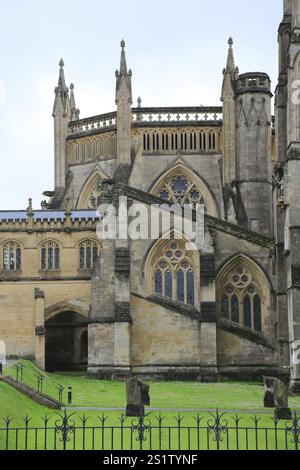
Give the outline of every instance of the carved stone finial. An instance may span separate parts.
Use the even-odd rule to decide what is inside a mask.
[[[228,40],[228,45],[232,47],[233,45],[233,38],[230,36]]]
[[[141,97],[138,97],[137,104],[138,102],[138,108],[141,108],[142,101]]]
[[[61,67],[64,67],[65,63],[64,65],[64,62],[62,58],[59,63],[60,68]]]
[[[125,40],[123,38],[120,44],[122,46],[120,47],[124,49],[126,46]]]
[[[32,198],[29,198],[29,203],[27,211],[28,211],[28,215],[32,215],[33,211]]]
[[[71,211],[71,203],[70,198],[67,198],[66,201],[66,214],[69,214]]]
[[[74,85],[72,82],[70,85],[70,90],[74,90]]]

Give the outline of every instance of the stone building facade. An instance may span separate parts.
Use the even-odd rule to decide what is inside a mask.
[[[42,201],[42,210],[33,210],[31,201],[26,211],[0,212],[0,338],[5,340],[8,358],[31,358],[41,367],[49,370],[86,369],[89,375],[100,378],[123,378],[133,374],[162,379],[216,380],[220,377],[256,378],[268,373],[292,379],[294,389],[299,384],[300,369],[292,364],[293,343],[300,337],[299,324],[299,202],[297,180],[299,155],[298,108],[292,109],[287,96],[288,85],[299,73],[299,1],[284,3],[284,19],[279,31],[280,74],[276,97],[276,120],[271,114],[271,82],[268,74],[253,72],[241,74],[235,65],[232,38],[229,42],[227,61],[224,71],[220,107],[143,108],[140,97],[133,108],[132,89],[132,72],[127,67],[124,40],[121,44],[121,62],[116,74],[116,112],[81,120],[75,103],[74,86],[66,87],[63,60],[61,62],[53,112],[55,151],[55,189],[44,193],[49,201]],[[176,238],[175,227],[171,226],[169,239],[161,229],[159,239],[102,239],[97,236],[100,203],[112,204],[118,211],[120,197],[126,198],[129,209],[136,202],[146,210],[157,204],[205,204],[205,237],[203,249],[196,251],[187,250],[189,240]]]

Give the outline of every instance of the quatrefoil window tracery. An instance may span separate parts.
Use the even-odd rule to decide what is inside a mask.
[[[161,254],[155,266],[154,273],[154,293],[157,294],[162,295],[172,300],[189,305],[195,305],[195,276],[193,264],[186,254],[180,243],[172,242],[166,246],[166,247]]]
[[[159,193],[160,197],[168,201],[183,205],[184,204],[189,204],[193,205],[200,204],[204,204],[204,200],[201,192],[194,183],[184,176],[180,175],[174,175],[170,180],[165,183]]]
[[[243,266],[239,266],[229,274],[227,283],[225,285],[221,301],[221,314],[223,318],[228,319],[236,323],[239,323],[246,327],[259,332],[262,330],[262,303],[260,290],[252,274]]]

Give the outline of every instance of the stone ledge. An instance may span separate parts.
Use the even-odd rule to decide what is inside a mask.
[[[132,295],[148,302],[156,304],[180,314],[182,314],[193,319],[200,321],[200,312],[195,307],[183,305],[168,299],[155,295],[147,297],[144,297],[138,294],[134,293]]]
[[[220,319],[217,323],[217,327],[218,329],[232,334],[240,337],[241,338],[263,346],[275,352],[277,352],[276,348],[261,334],[255,332],[249,329],[243,327],[239,325],[224,319]]]

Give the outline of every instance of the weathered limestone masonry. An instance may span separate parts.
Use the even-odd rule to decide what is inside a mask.
[[[95,211],[72,211],[72,213],[47,210],[49,211],[36,211],[2,212],[0,220],[0,243],[2,247],[9,246],[10,269],[0,271],[0,308],[1,326],[0,335],[6,346],[7,359],[25,358],[34,360],[40,369],[44,369],[47,357],[57,350],[65,354],[64,346],[68,345],[73,360],[70,366],[74,367],[80,364],[80,340],[76,337],[76,333],[86,329],[81,325],[88,322],[91,300],[91,271],[78,265],[78,249],[86,239],[98,241],[95,234],[97,219]],[[63,322],[57,327],[51,323],[65,312],[70,312],[69,327],[64,327]],[[56,327],[65,332],[63,336],[65,345],[61,341],[61,335],[57,335],[57,340],[53,342],[51,333]],[[51,256],[55,257],[56,266],[42,266],[42,259],[45,255],[50,263]],[[2,251],[2,267],[6,260],[5,247]],[[72,312],[81,318],[81,323],[72,317]],[[48,241],[55,239],[55,245]],[[13,262],[17,269],[13,269]]]
[[[278,309],[280,321],[286,324],[286,314],[288,314],[288,332],[286,331],[283,339],[285,344],[289,341],[291,356],[291,384],[294,391],[300,392],[300,366],[293,358],[292,351],[297,349],[297,341],[300,341],[300,190],[299,185],[300,163],[300,110],[298,86],[300,77],[300,0],[295,1],[284,1],[284,17],[279,29],[279,81],[277,90],[276,103],[278,123],[278,156],[277,174],[281,171],[281,192],[275,191],[274,199],[278,201],[277,220],[277,248],[280,265],[278,272],[279,283],[278,288]]]
[[[300,338],[300,230],[299,163],[300,159],[299,104],[294,102],[293,82],[300,79],[300,0],[284,3],[284,18],[279,30],[279,81],[276,93],[276,117],[271,116],[271,80],[265,72],[240,73],[235,64],[232,41],[230,37],[221,95],[222,107],[144,107],[140,97],[133,108],[132,72],[127,67],[124,41],[122,41],[120,66],[116,73],[116,111],[80,120],[74,97],[74,84],[67,88],[63,61],[61,61],[53,111],[55,178],[54,191],[46,191],[41,211],[34,211],[31,203],[26,211],[0,212],[0,341],[5,341],[8,358],[31,358],[43,370],[85,370],[90,376],[100,378],[127,379],[134,374],[146,378],[214,381],[221,377],[253,379],[268,376],[279,377],[290,382],[295,391],[299,390],[300,370],[292,353]],[[166,222],[168,208],[174,204],[204,205],[206,210],[204,248],[200,251],[190,250],[187,236],[178,239],[174,219],[166,229],[161,223],[157,239],[148,236],[133,239],[123,236],[116,239],[100,239],[96,231],[101,215],[96,211],[100,204],[111,204],[120,218],[120,197],[125,201],[129,210],[138,202],[141,212],[149,214],[154,206],[166,205],[155,212]],[[136,221],[132,213],[128,222]]]

